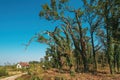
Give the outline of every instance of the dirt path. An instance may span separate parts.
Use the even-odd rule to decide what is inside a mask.
[[[25,74],[28,74],[26,73],[22,73],[20,74],[19,74],[12,76],[6,78],[0,79],[1,80],[14,80],[19,77]]]

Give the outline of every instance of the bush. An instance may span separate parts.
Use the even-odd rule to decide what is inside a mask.
[[[70,75],[73,76],[75,76],[75,72],[74,71],[70,71]]]
[[[42,74],[44,71],[40,65],[38,64],[31,64],[29,69],[27,71],[29,75],[33,75]]]
[[[7,76],[8,74],[8,73],[5,68],[1,68],[0,71],[0,77],[3,76]]]
[[[44,80],[39,78],[40,77],[34,76],[29,80]]]

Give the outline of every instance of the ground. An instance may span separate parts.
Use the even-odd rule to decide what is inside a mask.
[[[0,78],[0,80],[2,79],[3,80],[15,80],[13,79],[18,80],[120,80],[120,73],[116,73],[112,75],[111,75],[109,71],[109,67],[108,66],[103,68],[102,68],[99,66],[97,71],[96,74],[91,73],[93,72],[84,73],[80,72],[82,73],[78,73],[70,74],[68,70],[64,69],[66,70],[62,70],[60,73],[58,69],[52,68],[45,70],[42,68],[40,64],[31,64],[29,69],[25,70],[24,69],[19,71],[20,70],[15,69],[17,68],[6,67],[6,71],[7,70],[9,74],[8,76],[4,76]],[[27,72],[27,74],[21,75],[21,73],[25,73],[23,72]],[[7,78],[2,78],[4,77],[9,77]]]
[[[0,66],[0,80],[13,80],[17,78],[17,77],[21,77],[19,76],[24,73],[23,70],[16,69],[16,66],[12,65],[14,66]]]
[[[19,73],[21,74],[16,74],[16,75],[4,78],[0,79],[1,80],[14,80],[19,77],[26,74],[27,73]]]
[[[37,74],[30,76],[32,75],[24,75],[20,78],[16,80],[30,80],[32,77],[37,75],[41,80],[120,80],[120,74],[110,75],[112,74],[110,74],[105,71],[98,71],[97,74],[87,73],[76,73],[73,75],[68,74],[70,73],[59,73],[57,69],[49,69],[51,70],[46,70],[41,74]],[[36,78],[35,80],[37,80]]]

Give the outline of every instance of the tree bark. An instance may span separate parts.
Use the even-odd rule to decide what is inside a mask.
[[[97,70],[97,64],[95,51],[94,43],[93,32],[91,32],[91,40],[92,46],[93,58],[93,67],[95,73]]]

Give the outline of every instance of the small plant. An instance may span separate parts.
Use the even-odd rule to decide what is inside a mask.
[[[34,76],[29,80],[44,80],[39,78],[40,77]]]
[[[75,76],[75,72],[74,71],[70,71],[70,75],[73,76]]]
[[[8,74],[8,73],[5,68],[1,68],[0,71],[0,77],[3,76],[7,76]]]

